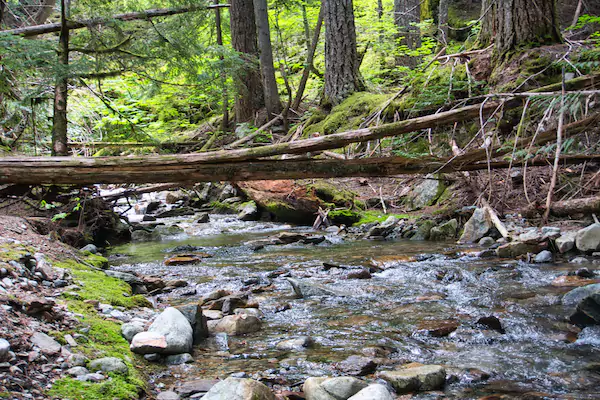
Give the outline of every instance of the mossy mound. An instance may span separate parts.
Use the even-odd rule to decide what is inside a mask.
[[[379,223],[384,221],[391,216],[393,216],[399,219],[407,219],[410,217],[406,214],[386,214],[381,211],[364,211],[360,213],[360,219],[353,225],[358,226],[373,223]]]
[[[328,215],[328,217],[333,224],[338,225],[342,225],[350,226],[358,222],[361,218],[361,213],[359,212],[346,209],[341,210],[337,210],[331,211]]]
[[[351,191],[339,188],[325,181],[318,181],[308,186],[308,190],[313,192],[316,197],[326,203],[330,203],[338,207],[353,208],[354,206],[354,200],[357,194]]]

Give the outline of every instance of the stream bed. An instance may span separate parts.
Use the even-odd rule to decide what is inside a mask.
[[[168,387],[178,382],[201,378],[223,378],[234,373],[242,373],[279,388],[298,390],[302,382],[309,376],[344,375],[337,364],[352,355],[366,355],[379,361],[379,371],[410,362],[445,365],[451,378],[444,392],[417,394],[414,399],[454,398],[476,399],[489,394],[501,394],[509,398],[553,398],[600,399],[600,334],[597,328],[586,328],[577,335],[576,328],[566,322],[572,308],[561,305],[560,297],[570,289],[551,286],[555,278],[579,267],[571,264],[530,264],[513,260],[484,259],[474,256],[477,249],[438,242],[349,240],[332,233],[325,233],[327,240],[317,245],[296,244],[269,246],[255,252],[246,242],[268,237],[281,232],[312,232],[307,228],[260,222],[243,222],[232,216],[211,215],[211,223],[198,224],[190,220],[178,223],[186,233],[159,241],[130,244],[112,249],[111,267],[169,279],[185,279],[190,284],[158,299],[173,305],[190,302],[218,289],[239,291],[250,285],[261,284],[269,289],[251,296],[264,314],[260,332],[241,336],[216,335],[194,349],[195,363],[161,368],[152,375],[153,384]],[[340,292],[344,296],[326,296],[302,299],[296,298],[285,276],[307,279]],[[165,267],[164,260],[179,251],[204,252],[213,256],[197,264]],[[305,335],[312,337],[317,345],[300,351],[276,350],[277,342]],[[436,337],[427,332],[429,328],[449,323],[460,326],[447,336]],[[498,317],[502,328],[496,330],[478,323],[480,317]],[[371,279],[346,279],[347,273],[372,269]]]

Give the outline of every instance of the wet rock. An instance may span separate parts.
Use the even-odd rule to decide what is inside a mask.
[[[194,254],[180,255],[166,259],[163,263],[167,266],[174,266],[187,265],[201,262],[203,258],[211,257],[210,255],[203,253],[197,253],[199,254]]]
[[[295,351],[304,350],[313,346],[315,341],[309,336],[302,336],[298,338],[285,340],[277,343],[276,348],[282,351]]]
[[[579,287],[597,283],[599,283],[595,280],[582,278],[578,276],[560,276],[552,281],[551,285],[555,287]]]
[[[358,271],[349,272],[346,276],[347,279],[370,279],[373,277],[372,276],[368,269],[362,269]]]
[[[584,278],[593,278],[597,275],[593,271],[587,268],[580,268],[575,271],[567,273],[569,274],[567,275],[571,275],[578,276]]]
[[[144,324],[140,322],[133,322],[129,323],[126,323],[121,326],[121,335],[130,343],[135,335],[144,331],[145,329]]]
[[[243,203],[240,207],[238,218],[243,221],[254,221],[259,219],[260,215],[257,205],[254,201],[249,201],[251,202]]]
[[[478,241],[486,235],[492,227],[492,223],[490,218],[488,214],[485,210],[481,208],[477,208],[471,217],[467,222],[464,227],[464,232],[460,239],[460,242],[465,243],[474,243]]]
[[[321,235],[310,235],[312,236],[308,236],[301,240],[302,243],[305,244],[309,244],[316,245],[321,243],[325,241],[326,239],[326,237]]]
[[[577,249],[583,252],[594,252],[600,250],[600,223],[596,223],[578,231],[576,235],[575,246],[576,244]]]
[[[171,355],[165,357],[164,361],[166,365],[179,365],[189,363],[193,363],[194,359],[191,354],[187,353]]]
[[[171,391],[166,391],[158,394],[156,398],[158,400],[180,400],[180,396],[175,392]]]
[[[162,356],[160,354],[156,353],[149,353],[151,354],[146,354],[144,355],[144,359],[150,362],[157,362],[161,360],[162,358]]]
[[[135,335],[132,340],[130,347],[131,351],[137,354],[143,354],[162,353],[166,351],[167,347],[167,343],[166,336],[158,333],[150,332],[142,332]]]
[[[178,310],[184,315],[190,324],[192,328],[193,332],[193,339],[195,345],[201,342],[201,341],[209,336],[208,328],[207,323],[207,319],[204,315],[202,308],[196,303],[192,303],[174,307]]]
[[[224,316],[221,310],[203,310],[203,315],[209,320],[215,320],[222,319]]]
[[[291,285],[296,296],[303,298],[311,297],[316,296],[343,296],[343,294],[332,289],[327,288],[326,286],[315,283],[310,282],[306,280],[302,280],[293,278],[286,278]]]
[[[39,347],[40,351],[44,354],[52,355],[57,354],[61,351],[61,345],[55,340],[51,337],[41,332],[35,332],[31,337],[31,341],[35,346]]]
[[[89,252],[93,254],[97,254],[98,252],[98,248],[93,244],[88,244],[80,249],[81,252]]]
[[[536,244],[542,241],[543,235],[541,231],[537,228],[531,228],[526,231],[526,232],[519,235],[518,240],[518,241],[529,244]]]
[[[0,338],[0,362],[4,362],[10,358],[9,354],[10,350],[10,344],[7,340],[3,339]]]
[[[572,259],[569,262],[573,264],[582,264],[589,263],[589,261],[587,258],[583,257],[576,257]]]
[[[394,387],[396,393],[401,394],[409,393],[415,391],[425,391],[436,390],[442,388],[445,382],[446,372],[442,366],[436,365],[422,365],[399,370],[382,372],[380,376]]]
[[[288,232],[283,232],[273,238],[274,243],[277,244],[287,244],[296,243],[301,241],[307,237],[307,235],[303,234]]]
[[[393,400],[396,398],[389,391],[385,385],[379,384],[373,384],[361,390],[356,394],[347,400]]]
[[[210,218],[209,214],[205,212],[200,214],[198,219],[196,222],[200,224],[202,223],[206,223],[210,222]]]
[[[128,374],[128,368],[126,364],[121,359],[114,357],[106,357],[97,359],[90,362],[89,366],[90,370],[95,371],[102,371],[106,373],[111,373],[111,372],[124,374]]]
[[[206,400],[276,400],[275,396],[266,385],[251,379],[242,379],[230,377],[214,385],[201,399]]]
[[[103,272],[108,276],[118,279],[122,280],[127,283],[131,285],[143,285],[144,281],[135,275],[128,273],[119,271],[107,270]]]
[[[156,218],[161,218],[176,217],[194,215],[195,213],[194,209],[190,207],[182,207],[178,208],[177,207],[164,211],[160,212],[155,215]]]
[[[435,222],[430,220],[426,220],[420,223],[419,223],[417,228],[414,234],[409,240],[418,241],[426,240],[430,239],[431,230],[435,227]]]
[[[433,337],[444,337],[455,331],[460,325],[459,321],[453,320],[447,320],[445,321],[421,321],[418,326],[417,332],[423,332]]]
[[[600,283],[598,284],[594,284],[588,285],[574,289],[569,292],[563,296],[562,300],[562,304],[572,306],[577,304],[587,297],[600,292]]]
[[[530,253],[537,253],[540,249],[539,245],[535,244],[531,244],[515,241],[517,242],[510,242],[499,247],[495,250],[499,258],[516,258],[523,255]]]
[[[367,383],[356,378],[350,377],[320,378],[311,377],[306,380],[303,386],[303,390],[307,400],[330,400],[347,399],[354,395],[366,387],[367,387]]]
[[[455,219],[453,219],[437,227],[433,227],[430,232],[429,240],[437,241],[438,240],[445,240],[454,239],[456,235],[458,228],[458,221]]]
[[[209,330],[213,333],[221,332],[232,336],[241,335],[258,331],[261,329],[262,323],[259,318],[243,314],[241,315],[233,315],[227,316],[220,320],[210,322],[216,322],[213,324],[209,324]]]
[[[203,305],[211,301],[219,299],[232,294],[230,291],[226,290],[219,290],[212,292],[207,295],[202,297],[199,301],[199,305]]]
[[[506,333],[500,321],[497,317],[493,316],[486,316],[478,319],[477,324],[496,331],[502,334]]]
[[[236,315],[241,315],[243,314],[256,317],[260,319],[265,317],[264,313],[260,310],[256,308],[236,308],[233,313]]]
[[[76,377],[84,375],[89,374],[89,370],[87,368],[80,366],[76,366],[78,367],[73,367],[67,370],[67,374],[68,374],[73,377]]]
[[[544,250],[536,255],[534,259],[535,263],[549,263],[553,261],[553,253],[547,250]]]
[[[206,393],[215,385],[220,382],[218,380],[202,379],[196,379],[198,380],[188,381],[184,382],[175,387],[175,391],[182,397],[189,397],[193,395]]]
[[[560,237],[555,240],[556,247],[559,252],[563,254],[571,250],[575,247],[575,243],[577,231],[571,231],[563,233]]]
[[[595,293],[580,301],[577,307],[576,311],[570,318],[570,322],[580,327],[595,325],[600,325],[600,293]]]
[[[380,236],[385,237],[391,233],[398,223],[399,219],[393,216],[389,216],[384,222],[372,227],[367,234],[367,236],[372,237]]]
[[[363,376],[368,375],[374,373],[377,368],[378,364],[372,359],[367,357],[352,355],[347,358],[341,362],[337,364],[337,369],[349,375],[356,376]]]
[[[166,338],[167,346],[163,351],[155,351],[162,354],[178,354],[191,352],[193,344],[193,329],[186,317],[180,311],[173,307],[169,307],[162,312],[155,320],[149,328],[147,332],[156,333],[162,335]]]

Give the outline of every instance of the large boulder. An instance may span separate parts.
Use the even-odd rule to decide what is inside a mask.
[[[593,294],[600,293],[600,283],[576,288],[565,294],[562,299],[562,304],[565,305],[572,306],[576,305],[584,299],[589,296]]]
[[[575,242],[577,231],[570,231],[564,233],[559,237],[555,241],[556,247],[558,251],[562,254],[567,252],[571,250],[575,247]]]
[[[232,378],[230,377],[214,385],[201,399],[206,400],[276,400],[275,396],[266,385],[251,379],[246,379]]]
[[[433,227],[430,231],[429,239],[434,241],[439,240],[445,240],[454,239],[458,230],[458,221],[455,219],[453,219],[437,227]]]
[[[303,389],[306,399],[307,400],[331,400],[348,399],[363,389],[367,387],[367,383],[359,379],[351,377],[317,378],[313,377],[307,379],[304,384]]]
[[[256,203],[253,201],[252,201],[241,204],[238,209],[239,211],[238,218],[243,221],[254,221],[259,219],[260,213]]]
[[[485,236],[489,231],[492,227],[492,223],[489,214],[485,209],[481,208],[477,208],[471,217],[464,226],[464,230],[459,242],[466,243],[475,243]]]
[[[203,315],[203,311],[200,305],[196,302],[187,304],[174,307],[181,312],[186,318],[192,327],[193,331],[193,338],[194,344],[198,344],[204,339],[208,337],[209,335],[206,316]]]
[[[436,390],[442,388],[445,382],[446,376],[446,371],[442,366],[436,365],[422,365],[399,370],[382,372],[380,376],[391,384],[398,394],[403,394],[418,391],[425,391]]]
[[[583,252],[593,252],[600,251],[600,223],[596,223],[578,231],[576,235],[576,245],[577,249]]]
[[[293,278],[286,278],[291,285],[295,294],[300,298],[304,298],[318,296],[343,296],[343,294],[332,289],[327,288],[326,286],[304,280],[297,279]]]
[[[232,336],[240,335],[255,332],[261,329],[262,324],[261,320],[256,317],[245,314],[238,315],[229,315],[220,320],[214,321],[210,321],[209,328],[211,333],[225,333]]]
[[[574,324],[582,327],[594,325],[600,325],[600,293],[594,293],[580,301],[574,314],[570,316],[570,321]]]
[[[413,209],[418,209],[435,204],[435,203],[443,193],[446,187],[442,176],[427,175],[421,183],[414,187],[410,201]]]
[[[189,321],[180,311],[173,307],[169,307],[162,312],[155,320],[149,328],[147,332],[163,335],[167,343],[167,347],[158,353],[165,354],[173,354],[188,353],[192,351],[193,341],[193,330]]]
[[[385,385],[379,384],[372,384],[358,392],[358,393],[348,399],[349,400],[393,400],[396,398],[389,391]]]

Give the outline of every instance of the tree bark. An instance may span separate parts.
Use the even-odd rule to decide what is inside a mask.
[[[364,84],[359,72],[359,60],[357,52],[353,4],[353,0],[324,0],[326,33],[325,50],[325,82],[323,106],[337,105],[354,92],[364,90]]]
[[[415,25],[420,22],[420,0],[394,0],[394,20],[399,32],[400,40],[400,44],[405,46],[410,50],[415,50],[421,46],[421,36],[419,27]],[[419,62],[419,57],[409,55],[397,56],[396,61],[397,65],[407,66],[412,68],[416,67]]]
[[[549,214],[557,217],[571,217],[576,214],[587,214],[600,213],[600,196],[587,198],[570,200],[551,203]],[[528,218],[533,218],[541,215],[548,211],[546,207],[538,204],[534,204],[526,208],[521,211],[522,215]]]
[[[57,73],[54,100],[53,118],[52,139],[52,155],[57,156],[64,156],[68,154],[67,135],[68,125],[67,114],[68,92],[69,46],[69,29],[67,26],[67,17],[66,0],[61,0],[61,23],[62,27],[59,39],[59,62],[60,68]]]
[[[449,33],[449,27],[448,23],[449,15],[448,16],[449,8],[449,0],[439,0],[438,21],[438,28],[439,40],[442,45],[447,45],[449,41],[448,35]]]
[[[555,0],[537,0],[533,2],[529,0],[505,0],[501,1],[489,0],[484,0],[482,4],[483,17],[480,41],[484,47],[494,41],[496,54],[502,56],[522,46],[539,46],[557,43],[562,40],[558,21],[558,11]]]
[[[297,110],[301,104],[303,95],[308,81],[313,64],[315,55],[316,49],[318,45],[320,34],[322,28],[324,16],[324,8],[322,5],[319,15],[315,29],[313,38],[312,43],[308,49],[306,62],[304,70],[299,84],[297,93],[294,101],[291,108]]]
[[[231,38],[233,48],[240,53],[246,64],[242,72],[237,78],[237,91],[235,99],[235,113],[236,123],[245,122],[253,118],[256,112],[265,106],[263,87],[259,67],[257,62],[258,56],[257,34],[254,13],[253,0],[231,0],[230,14]]]
[[[270,119],[274,116],[282,111],[282,105],[280,101],[275,75],[275,71],[273,63],[273,57],[268,16],[267,0],[254,0],[254,9],[255,13],[259,47],[260,53],[260,62],[264,93],[265,105]]]
[[[221,129],[224,133],[228,131],[229,123],[229,100],[227,86],[227,77],[225,72],[221,72],[221,76],[223,92],[222,98],[223,104],[222,108],[223,114],[221,125]],[[216,39],[218,46],[223,47],[222,27],[221,18],[221,13],[220,8],[215,8]],[[224,56],[221,54],[219,58],[222,62],[224,60]],[[214,0],[217,5],[219,0]]]

